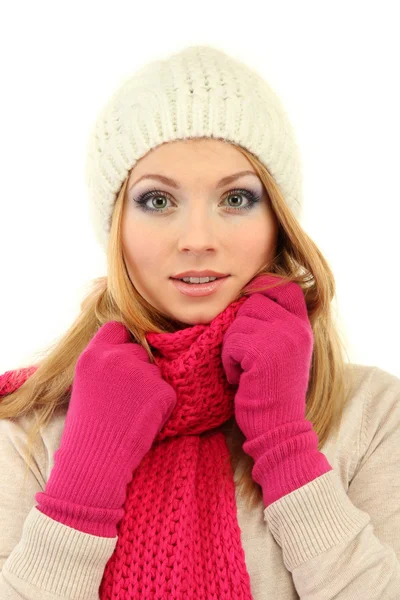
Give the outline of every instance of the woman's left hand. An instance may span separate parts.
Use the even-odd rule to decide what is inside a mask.
[[[238,385],[235,401],[235,418],[246,439],[243,448],[256,462],[253,472],[254,479],[263,485],[268,474],[269,491],[264,493],[264,499],[269,503],[310,481],[331,468],[324,455],[318,452],[318,438],[310,421],[305,419],[306,399],[313,349],[313,334],[302,289],[297,283],[288,282],[261,293],[253,293],[238,310],[236,318],[225,333],[222,348],[222,362],[229,383]],[[266,275],[257,280],[257,284],[277,284],[276,278]],[[289,477],[282,477],[285,470]]]

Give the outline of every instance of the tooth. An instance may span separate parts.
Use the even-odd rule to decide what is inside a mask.
[[[188,280],[185,282],[194,284],[196,283],[200,283],[200,284],[214,281],[217,278],[209,276],[211,277],[195,278],[197,277],[188,277],[181,279],[184,280]]]

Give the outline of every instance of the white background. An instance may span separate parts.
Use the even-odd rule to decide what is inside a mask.
[[[88,215],[83,169],[89,126],[122,78],[145,64],[191,44],[212,43],[258,70],[280,96],[294,126],[303,156],[305,209],[302,224],[328,260],[337,281],[336,317],[352,362],[376,365],[400,377],[399,258],[399,157],[400,122],[398,2],[319,1],[227,2],[113,2],[7,2],[0,14],[1,89],[0,100],[1,153],[0,248],[1,285],[0,296],[0,372],[31,364],[34,356],[63,334],[78,314],[80,303],[92,278],[107,274],[105,255],[95,241]]]

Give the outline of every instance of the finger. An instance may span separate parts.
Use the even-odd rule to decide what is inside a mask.
[[[308,312],[303,290],[300,285],[294,282],[287,282],[266,290],[252,294],[239,310],[238,313],[242,312],[246,313],[246,310],[259,310],[266,311],[271,315],[278,314],[282,313],[277,306],[278,305],[290,313],[302,319],[303,321],[308,320]],[[266,298],[272,302],[267,303],[261,300],[261,297]]]
[[[102,326],[97,332],[91,342],[96,345],[99,343],[116,344],[121,344],[128,343],[132,341],[130,333],[126,326],[119,322],[115,321],[109,321]]]

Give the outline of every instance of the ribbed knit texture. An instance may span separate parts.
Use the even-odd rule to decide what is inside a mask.
[[[292,125],[280,98],[258,71],[215,47],[202,45],[187,47],[162,59],[149,62],[123,81],[113,93],[97,117],[88,138],[85,177],[89,194],[89,211],[96,239],[106,253],[113,208],[122,185],[137,161],[155,147],[166,142],[188,138],[220,138],[248,149],[267,167],[282,192],[284,200],[298,220],[302,218],[303,198],[302,160]]]

